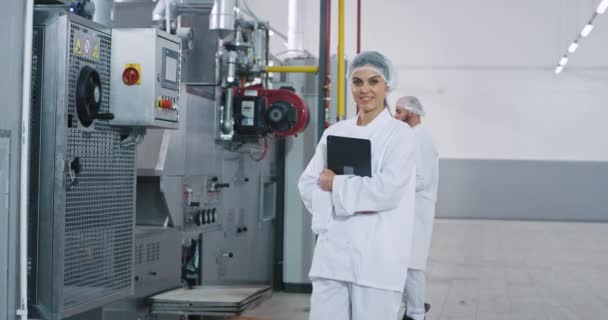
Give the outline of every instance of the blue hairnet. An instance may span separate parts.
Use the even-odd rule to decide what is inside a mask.
[[[361,68],[370,67],[380,74],[387,83],[390,92],[391,91],[397,88],[397,80],[396,71],[391,61],[384,55],[376,51],[364,51],[355,56],[351,62],[349,68],[348,79],[352,79],[354,73]]]

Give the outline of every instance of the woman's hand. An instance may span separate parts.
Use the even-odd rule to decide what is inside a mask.
[[[322,190],[331,192],[332,191],[332,187],[334,176],[335,178],[335,173],[332,171],[328,169],[324,169],[321,173],[319,179],[319,185]]]

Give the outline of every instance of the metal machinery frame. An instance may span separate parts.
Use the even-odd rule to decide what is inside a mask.
[[[111,127],[106,121],[113,118],[109,106],[111,38],[110,29],[69,13],[51,14],[43,12],[36,16],[34,39],[33,91],[35,95],[32,118],[33,133],[31,166],[35,172],[32,176],[31,191],[32,197],[30,223],[31,238],[30,245],[30,304],[34,307],[32,311],[43,319],[60,319],[92,309],[131,295],[133,291],[133,250],[135,190],[135,146],[122,144],[126,136],[122,129]]]
[[[271,285],[276,268],[283,268],[274,251],[276,225],[283,222],[284,199],[282,186],[293,185],[293,167],[316,142],[315,130],[303,131],[311,118],[316,119],[317,113],[305,107],[316,103],[316,76],[311,73],[269,78],[269,26],[255,18],[253,22],[236,13],[234,0],[216,1],[214,14],[208,1],[177,0],[168,8],[166,28],[178,34],[185,28],[193,29],[185,47],[175,35],[156,29],[110,29],[70,13],[38,11],[36,15],[33,60],[32,167],[30,215],[30,310],[43,320],[134,318],[150,315],[152,309],[145,303],[150,296],[179,287],[234,284]],[[295,65],[316,63],[315,58],[295,59],[286,62]],[[157,319],[176,319],[172,315],[156,314]],[[270,144],[290,150],[286,156]],[[286,138],[299,133],[298,139]]]

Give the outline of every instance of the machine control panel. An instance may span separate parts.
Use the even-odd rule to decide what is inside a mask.
[[[192,176],[184,180],[184,203],[185,207],[184,214],[184,228],[186,231],[194,229],[205,231],[216,230],[221,228],[221,216],[219,200],[220,189],[229,187],[229,184],[221,183],[218,178],[209,176]]]
[[[181,42],[179,38],[155,28],[143,29],[112,29],[112,43],[116,44],[112,49],[111,91],[111,109],[116,117],[110,123],[117,126],[136,126],[140,127],[174,129],[179,128],[179,90],[181,70]]]

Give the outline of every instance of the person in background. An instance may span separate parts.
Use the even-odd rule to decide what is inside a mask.
[[[421,119],[425,114],[422,104],[416,97],[406,96],[397,100],[395,117],[412,127],[417,141],[416,156],[416,178],[415,215],[413,245],[411,249],[412,254],[407,271],[407,278],[403,295],[403,299],[406,309],[403,320],[423,320],[431,305],[425,304],[426,285],[425,272],[431,242],[438,185],[438,152],[427,129],[421,123]]]
[[[309,276],[313,286],[310,314],[310,320],[397,320],[406,276],[404,272],[410,263],[410,244],[403,250],[403,239],[411,239],[414,220],[415,170],[413,129],[393,118],[386,103],[387,92],[395,87],[395,70],[387,57],[376,51],[367,51],[359,54],[352,60],[348,75],[352,95],[360,111],[356,117],[337,123],[326,129],[316,149],[313,157],[300,178],[298,186],[304,205],[312,215],[312,231],[318,235]],[[336,175],[327,168],[327,139],[329,135],[367,139],[371,141],[371,177],[351,175]]]

